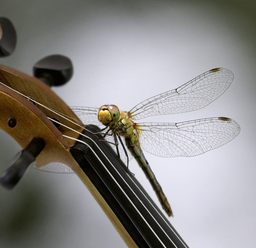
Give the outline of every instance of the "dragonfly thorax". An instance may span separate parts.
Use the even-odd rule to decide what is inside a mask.
[[[119,120],[120,116],[120,112],[117,106],[115,105],[102,105],[98,110],[97,115],[98,119],[103,125],[108,126],[112,126]]]
[[[135,129],[135,124],[129,116],[127,112],[125,111],[121,111],[119,120],[118,120],[113,128],[116,133],[121,136],[126,137],[132,137],[130,136],[134,133],[133,132],[137,133],[137,131]]]

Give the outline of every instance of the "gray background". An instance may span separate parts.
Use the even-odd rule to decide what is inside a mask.
[[[223,96],[204,109],[195,112],[172,116],[156,117],[152,120],[173,122],[213,116],[227,116],[236,120],[241,126],[242,130],[239,136],[230,143],[218,149],[193,158],[175,158],[165,159],[145,154],[171,203],[175,215],[171,222],[190,247],[204,248],[229,247],[255,247],[255,232],[256,228],[255,205],[256,186],[255,179],[255,132],[256,48],[256,34],[255,30],[256,16],[255,1],[133,1],[102,1],[68,0],[58,1],[46,0],[42,1],[28,0],[21,1],[1,0],[0,7],[0,16],[9,18],[15,25],[18,35],[18,42],[15,52],[12,56],[0,59],[1,63],[31,74],[33,64],[44,56],[52,54],[63,54],[71,58],[76,69],[71,82],[64,87],[54,89],[70,106],[99,106],[106,103],[114,103],[124,110],[128,110],[141,101],[156,94],[176,87],[209,69],[221,66],[231,69],[235,75],[234,83]],[[64,175],[45,173],[31,169],[16,188],[9,193],[0,187],[0,247],[14,248],[19,247],[127,247],[93,198],[76,175]],[[1,131],[1,157],[0,172],[4,171],[20,148],[10,137]],[[129,167],[152,197],[157,200],[149,184],[134,160]]]

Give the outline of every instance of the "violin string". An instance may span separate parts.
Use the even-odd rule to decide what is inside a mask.
[[[22,96],[32,101],[38,105],[59,116],[68,121],[84,129],[85,127],[80,125],[74,121],[71,120],[71,117],[65,116],[67,115],[62,114],[55,110],[50,108],[39,102],[14,89],[0,82],[3,85],[17,93]],[[98,145],[96,142],[86,135],[64,124],[59,121],[48,116],[46,117],[51,121],[56,123],[60,125],[89,139],[94,142],[94,143],[97,147]],[[63,135],[64,138],[71,139],[84,144],[90,148],[94,154],[98,157],[94,150],[86,143],[83,141],[76,138],[70,137],[72,136]],[[100,148],[101,147],[98,147],[99,149],[107,160],[108,160],[111,165],[112,163],[109,159]],[[112,177],[115,181],[115,179],[108,170],[103,163],[99,157],[98,160],[100,160],[102,164],[108,172]],[[147,199],[146,195],[141,190],[135,183],[136,186],[145,197]],[[119,172],[116,169],[114,165],[111,166],[116,170],[116,171],[119,175],[119,176],[123,178]],[[141,203],[141,204],[145,205],[144,204],[140,199],[138,199]],[[93,133],[93,132],[87,129],[85,129],[91,133]],[[148,201],[155,209],[154,204],[153,206],[149,200]],[[126,185],[133,191],[128,184]],[[131,200],[128,196],[126,197],[130,200]],[[126,183],[125,179],[122,180]],[[137,196],[136,192],[133,193]],[[130,204],[133,204],[132,200]],[[158,236],[156,233],[154,235]],[[159,211],[156,208],[157,212]],[[117,185],[119,185],[118,182]],[[146,219],[145,222],[147,222]],[[146,206],[145,207],[147,210]]]
[[[85,129],[91,133],[93,133],[93,132],[87,129],[85,128],[87,127],[83,126],[76,122],[75,118],[70,117],[67,115],[61,113],[56,110],[52,109],[37,101],[22,93],[1,82],[0,83],[0,84],[4,86],[18,94],[33,102],[47,110],[62,118],[75,125],[83,129]],[[68,129],[77,133],[81,133],[74,129],[66,125],[65,125],[59,121],[56,120],[48,116],[47,117],[47,118],[56,123],[60,125],[64,126]]]
[[[0,82],[0,84],[15,92],[20,95],[33,102],[45,109],[64,119],[73,124],[87,131],[92,134],[94,134],[94,132],[86,128],[86,126],[83,126],[76,122],[75,118],[69,116],[59,112],[56,110],[50,108],[41,103],[26,95],[14,89],[9,86],[4,84],[5,83]],[[88,137],[81,132],[78,131],[63,123],[62,122],[48,116],[46,117],[51,121],[68,129],[73,132],[77,133],[82,136],[88,138]],[[79,138],[78,140],[77,138],[76,141],[80,142]],[[99,133],[101,132],[96,132]]]
[[[142,219],[147,223],[149,227],[155,235],[157,237],[158,237],[160,242],[162,243],[161,239],[155,232],[151,227],[151,226],[147,221],[141,214],[141,213],[134,204],[134,199],[130,198],[123,189],[109,170],[95,152],[87,143],[81,140],[79,140],[82,144],[86,145],[91,150],[101,163],[107,172],[116,183],[121,190],[125,194],[131,205],[134,205],[134,208],[137,209],[138,213],[140,214]],[[123,181],[127,186],[128,186],[131,192],[133,192],[139,202],[143,205],[150,215],[155,221],[159,226],[159,227],[170,241],[176,246],[174,242],[170,237],[165,231],[145,205],[137,195],[136,193],[126,181],[116,168],[102,150],[99,148],[100,152],[101,151],[104,156],[112,166],[116,173],[118,173],[120,179],[121,177]],[[151,202],[145,194],[137,184],[131,179],[131,180],[136,187],[140,192],[140,193],[144,195],[145,199],[147,199],[148,203],[153,207],[160,217],[172,231],[176,237],[177,238],[179,239],[184,246],[184,248],[188,248],[186,244],[184,242],[179,236],[176,231],[164,217],[160,213],[159,209],[156,208]],[[66,135],[62,135],[66,138],[73,140],[78,140],[74,138]],[[87,138],[94,142],[96,146],[98,146],[96,142],[89,137]],[[129,172],[127,175],[130,177]]]
[[[68,129],[71,131],[72,131],[79,134],[80,135],[86,138],[90,138],[88,136],[68,126],[63,123],[62,123],[59,121],[50,117],[47,117],[49,120]],[[64,135],[62,134],[63,137],[72,139],[79,142],[83,143],[84,142],[80,142],[82,141],[76,138],[74,138],[70,136]],[[89,130],[84,127],[83,128],[87,131],[93,134],[94,134],[93,132]]]
[[[45,109],[66,120],[71,123],[83,129],[84,129],[90,133],[94,134],[94,132],[86,128],[86,126],[80,125],[80,124],[76,122],[75,118],[69,116],[59,112],[56,110],[52,109],[37,101],[30,97],[7,85],[2,82],[0,82],[0,84],[11,90],[29,100],[35,103]],[[62,122],[48,116],[46,117],[51,121],[68,129],[73,132],[77,133],[82,136],[88,138],[87,136],[80,132],[63,123]],[[79,138],[78,140],[77,138],[76,141],[80,142]]]
[[[83,126],[76,122],[75,119],[64,114],[62,114],[55,110],[50,108],[22,93],[12,88],[1,82],[0,83],[0,84],[15,92],[20,95],[33,102],[44,108],[49,111],[61,117],[69,122],[73,123],[73,124],[85,129],[91,133],[94,133]],[[86,135],[64,124],[57,120],[47,116],[47,118],[51,121],[63,126],[64,127],[85,137],[91,140],[99,149],[105,157],[109,162],[111,164],[113,164],[100,148],[96,142]],[[71,139],[79,142],[84,144],[89,147],[96,156],[95,151],[86,143],[76,138],[71,137],[66,135],[63,135],[64,138]],[[155,207],[140,188],[139,188],[137,184],[135,184],[135,185],[139,191],[143,194],[153,208],[154,207],[157,213],[159,211]],[[133,191],[135,196],[138,196],[137,195],[127,183],[126,181],[116,169],[114,165],[112,165],[112,166],[119,175],[127,185],[130,189],[132,191]],[[160,216],[168,226],[172,229],[173,229],[169,224],[162,216],[159,212]],[[113,177],[104,164],[99,157],[99,160],[111,176]],[[142,201],[138,198],[138,199],[141,203],[141,204],[145,206],[145,210],[147,208]],[[176,232],[173,230],[173,233],[180,239]],[[130,200],[131,200],[126,194],[125,192],[126,197]],[[185,248],[187,246],[182,242]],[[169,239],[171,238],[166,234]],[[133,204],[132,200],[130,204]],[[137,213],[140,213],[139,209]],[[150,211],[149,214],[151,215]],[[154,235],[158,236],[157,234]],[[119,185],[118,182],[117,185]],[[154,218],[154,216],[151,217]],[[147,222],[146,219],[145,222]],[[156,223],[158,223],[157,220]]]
[[[145,198],[151,206],[158,213],[160,217],[172,231],[176,237],[177,238],[178,238],[184,247],[184,248],[188,248],[187,246],[170,224],[171,223],[167,222],[165,218],[160,214],[159,209],[156,208],[151,202],[145,194],[132,179],[131,180],[136,187]],[[94,149],[85,142],[69,136],[65,135],[62,136],[65,137],[65,138],[80,142],[81,143],[85,145],[91,150],[101,163],[107,172],[112,178],[112,179],[116,181],[116,180],[110,172],[102,161],[95,152]],[[101,151],[104,156],[112,166],[116,172],[117,174],[118,172],[119,177],[123,179],[123,181],[129,188],[134,194],[137,198],[138,201],[148,210],[148,209],[145,205],[137,195],[134,191],[115,167],[109,159],[99,147],[100,152]],[[116,183],[126,196],[127,198],[134,207],[135,209],[136,207],[133,202],[133,199],[132,199],[124,192],[122,188],[118,182],[116,182]],[[175,245],[172,240],[161,226],[159,223],[159,226],[171,242]],[[153,233],[155,233],[155,236],[158,237],[160,242],[162,242],[161,240],[151,227],[150,224],[148,224]],[[158,222],[155,218],[151,213],[149,210],[148,212],[155,221],[157,224]],[[89,137],[82,135],[84,136],[91,140],[94,144],[98,146],[96,142]],[[147,224],[147,220],[142,216],[141,216],[144,220]],[[141,215],[140,211],[138,210],[137,210],[140,215]],[[130,177],[129,173],[127,175]]]

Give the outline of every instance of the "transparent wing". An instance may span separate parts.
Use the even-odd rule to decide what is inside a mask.
[[[233,74],[230,70],[223,68],[217,68],[208,71],[202,74],[188,82],[177,88],[152,97],[136,105],[133,109],[129,111],[130,116],[134,119],[140,119],[151,116],[158,115],[174,114],[196,110],[202,108],[206,106],[217,98],[229,87],[233,80]]]
[[[176,123],[147,123],[137,124],[139,130],[141,147],[146,151],[155,155],[164,157],[187,156],[195,156],[223,145],[237,136],[240,131],[240,127],[233,119],[222,117],[217,117],[215,118],[208,118],[195,120]]]
[[[38,168],[34,166],[34,168],[39,169],[41,171],[56,173],[63,174],[72,174],[74,173],[72,169],[66,165],[61,163],[52,163],[50,164],[49,164],[41,168]]]
[[[98,108],[92,107],[85,107],[77,106],[73,106],[71,107],[70,107],[77,115],[83,123],[84,124],[86,125],[91,124],[99,126],[101,128],[105,127],[98,121],[97,114]]]
[[[90,107],[72,107],[70,108],[74,111],[84,124],[93,124],[101,127],[102,129],[103,125],[98,121],[97,116],[97,112],[98,108]],[[66,174],[70,174],[74,173],[71,168],[70,168],[64,164],[60,163],[51,163],[44,167],[40,168],[39,170],[48,172]],[[39,168],[35,167],[36,168],[38,169]]]

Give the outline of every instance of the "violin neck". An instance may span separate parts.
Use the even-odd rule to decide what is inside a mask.
[[[77,174],[83,181],[83,178],[89,179],[94,196],[110,219],[121,236],[129,247],[188,247],[170,223],[146,192],[133,175],[127,172],[127,168],[117,156],[110,146],[105,142],[98,142],[99,138],[92,133],[98,132],[100,130],[94,126],[87,126],[80,137],[78,142],[71,148],[71,152],[81,169]]]

